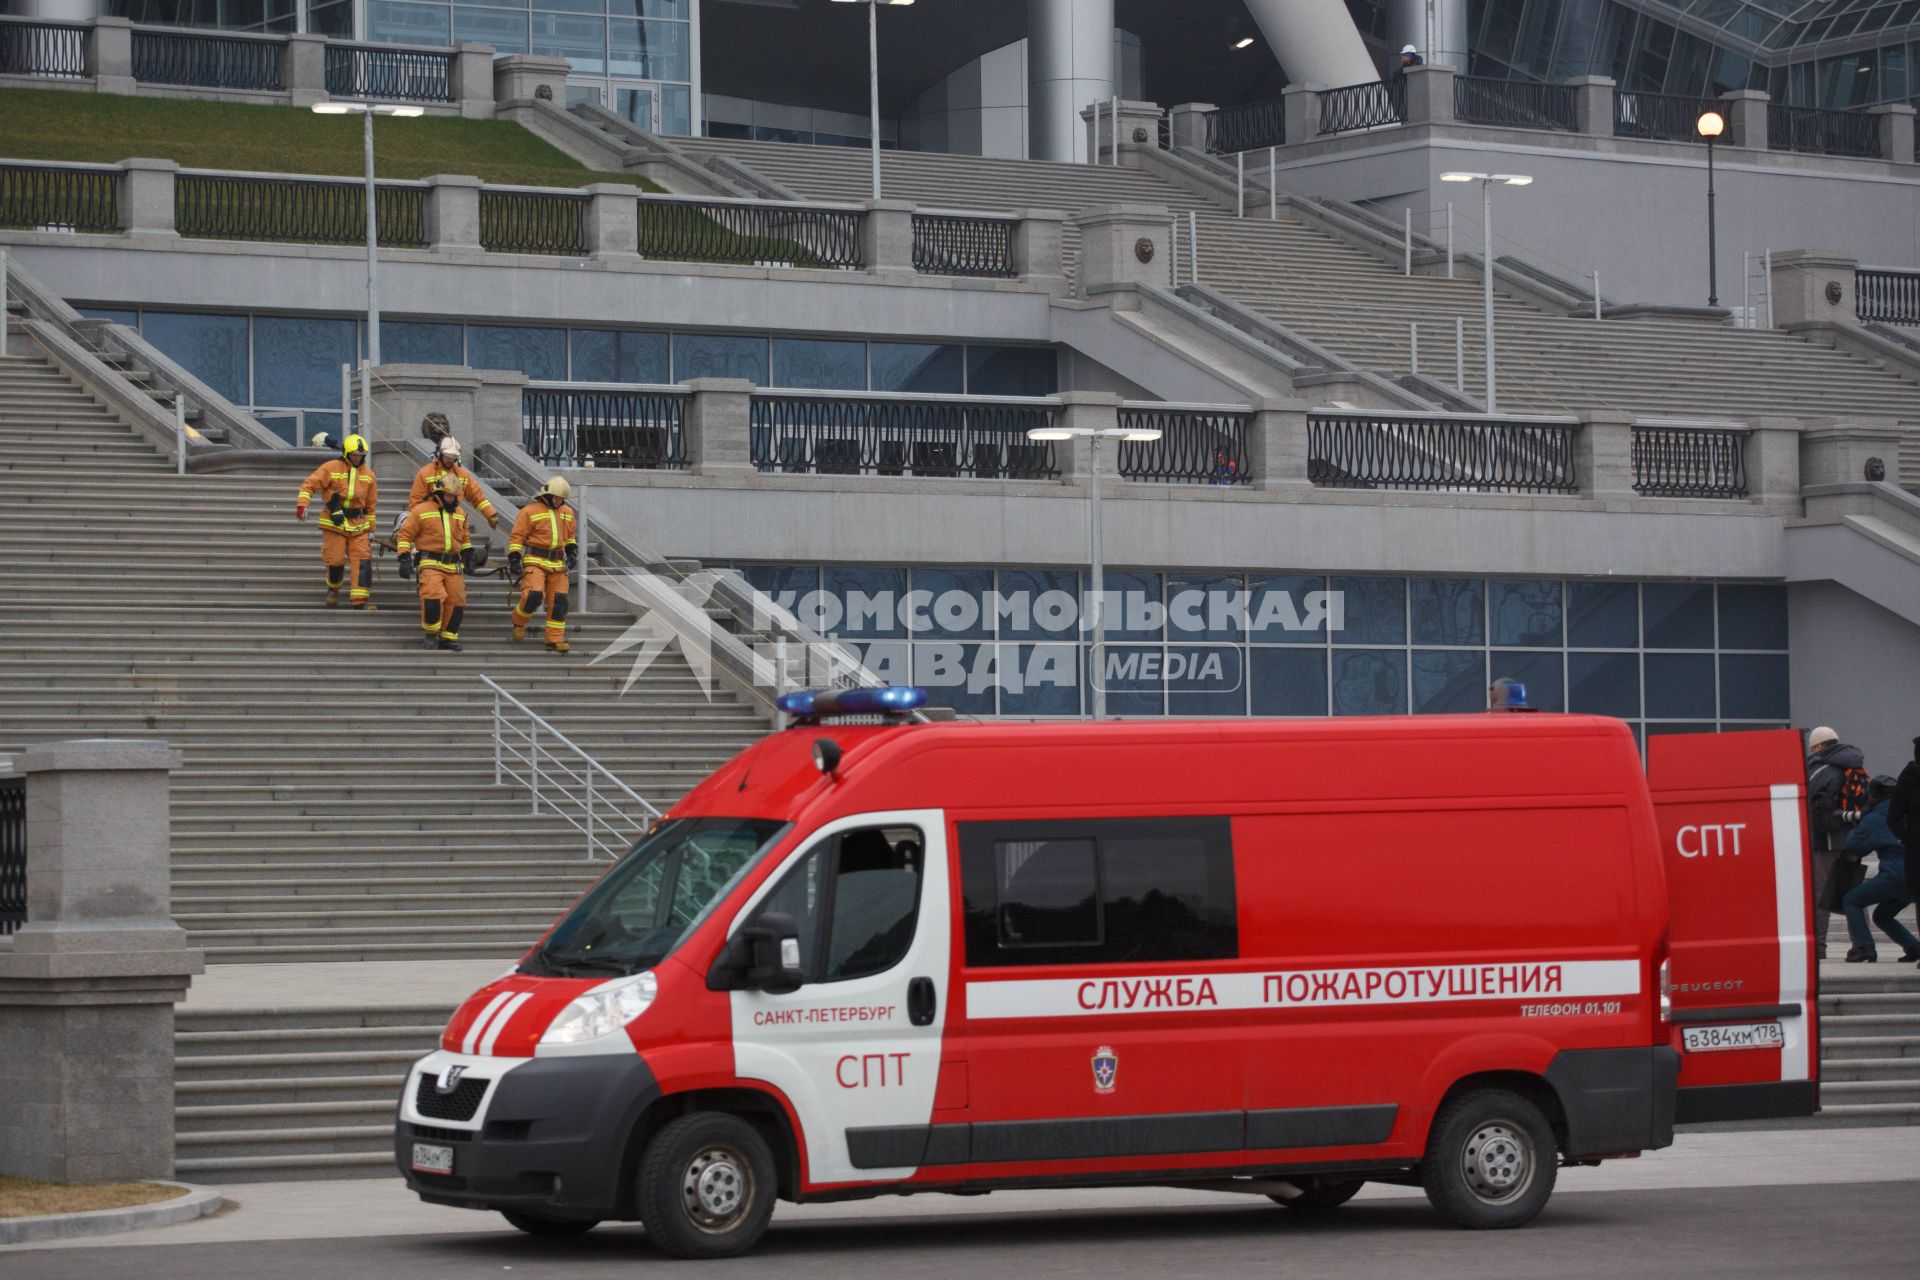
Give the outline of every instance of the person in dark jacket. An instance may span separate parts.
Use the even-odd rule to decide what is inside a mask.
[[[1398,64],[1392,71],[1390,80],[1398,82],[1406,79],[1407,68],[1424,65],[1424,59],[1413,44],[1406,44],[1400,52]]]
[[[1897,780],[1889,802],[1888,823],[1892,832],[1902,840],[1905,848],[1907,889],[1909,897],[1920,901],[1920,736],[1913,739],[1914,759],[1905,765]]]
[[[1878,856],[1877,874],[1846,893],[1843,903],[1852,946],[1845,958],[1848,963],[1877,961],[1877,955],[1867,918],[1868,908],[1872,908],[1872,924],[1903,949],[1902,963],[1920,962],[1920,940],[1895,918],[1912,900],[1907,887],[1905,846],[1889,827],[1888,816],[1891,797],[1897,784],[1893,778],[1884,776],[1874,779],[1869,792],[1869,808],[1845,839],[1845,856],[1862,861],[1870,854]]]
[[[1828,882],[1842,857],[1845,837],[1852,824],[1840,807],[1840,789],[1847,768],[1864,768],[1864,755],[1858,748],[1842,743],[1834,729],[1822,725],[1814,729],[1808,738],[1809,754],[1806,761],[1810,847],[1812,851],[1812,879],[1820,959],[1826,957],[1826,936],[1836,907],[1829,893]]]

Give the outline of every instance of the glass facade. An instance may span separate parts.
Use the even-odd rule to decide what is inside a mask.
[[[1781,726],[1788,721],[1787,591],[1780,585],[1344,575],[1275,575],[1116,569],[1105,574],[1105,685],[1109,714],[1121,716],[1307,716],[1483,711],[1489,682],[1504,675],[1522,681],[1539,709],[1612,715],[1632,723],[1637,734]],[[1089,610],[1087,575],[1073,570],[744,565],[744,576],[810,626],[848,642],[884,680],[925,685],[933,702],[972,716],[1079,716],[1087,710],[1093,646],[1081,620]]]

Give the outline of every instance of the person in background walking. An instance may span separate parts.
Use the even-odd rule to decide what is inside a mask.
[[[1872,924],[1903,949],[1902,963],[1920,962],[1920,940],[1895,918],[1913,900],[1908,891],[1905,845],[1890,829],[1888,818],[1890,801],[1897,784],[1895,778],[1884,776],[1871,780],[1867,808],[1845,840],[1846,857],[1861,862],[1869,853],[1878,856],[1877,873],[1845,894],[1843,904],[1852,945],[1845,958],[1848,963],[1877,961],[1877,955],[1866,912],[1872,907]]]
[[[1895,783],[1888,807],[1888,824],[1892,833],[1903,841],[1905,853],[1905,874],[1909,900],[1920,900],[1920,849],[1920,736],[1913,740],[1914,758],[1905,765]]]
[[[1856,785],[1864,801],[1865,784],[1864,755],[1858,748],[1840,742],[1834,728],[1820,725],[1809,734],[1806,765],[1810,848],[1813,856],[1812,877],[1820,959],[1826,957],[1826,939],[1832,916],[1838,911],[1839,901],[1829,884],[1842,857],[1845,836],[1853,823],[1845,816],[1850,809],[1863,806],[1846,804],[1843,793]]]

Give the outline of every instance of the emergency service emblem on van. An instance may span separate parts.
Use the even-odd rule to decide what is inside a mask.
[[[1100,1046],[1091,1059],[1095,1091],[1102,1094],[1114,1092],[1116,1086],[1118,1059],[1113,1049],[1108,1046]]]

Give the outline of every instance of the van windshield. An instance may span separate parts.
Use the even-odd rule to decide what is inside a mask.
[[[636,845],[555,928],[546,942],[520,965],[519,972],[535,976],[629,975],[659,963],[709,914],[786,829],[787,824],[775,820],[736,818],[696,818],[665,821]]]

